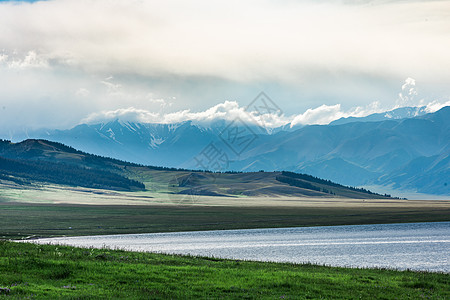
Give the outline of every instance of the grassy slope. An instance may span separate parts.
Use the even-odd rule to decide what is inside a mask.
[[[0,241],[0,287],[10,289],[0,294],[0,298],[13,299],[21,299],[28,297],[35,299],[77,298],[90,299],[108,299],[112,298],[133,299],[216,299],[220,298],[257,299],[404,299],[449,299],[450,274],[368,269],[356,269],[334,268],[310,265],[302,265],[249,262],[145,253],[141,253],[102,249],[86,249],[57,246],[25,244]]]
[[[117,176],[125,176],[145,183],[147,189],[154,192],[173,193],[183,193],[209,196],[213,195],[230,196],[290,196],[331,197],[330,193],[296,187],[277,181],[276,178],[281,172],[260,172],[229,174],[219,174],[173,170],[151,167],[143,167],[130,163],[108,158],[101,157],[82,152],[58,143],[42,140],[27,140],[20,143],[11,143],[0,140],[0,156],[11,159],[19,159],[26,169],[36,169],[34,173],[18,172],[17,167],[13,162],[13,167],[7,168],[7,174],[18,177],[12,180],[20,180],[21,176],[30,181],[41,184],[46,181],[61,184],[68,184],[73,186],[98,187],[123,190],[132,189],[141,189],[141,185]],[[335,196],[350,198],[372,199],[385,197],[363,193],[345,188],[312,183],[312,184],[333,192]],[[62,171],[71,169],[73,173],[86,174],[81,181],[79,176],[70,176]],[[60,174],[55,174],[54,170],[48,170],[49,166],[56,170],[61,170]],[[68,169],[59,163],[76,166]],[[116,184],[107,184],[113,176]],[[177,180],[183,181],[182,185],[178,187]],[[99,182],[94,182],[96,177]],[[46,166],[44,162],[48,162]]]
[[[176,193],[184,192],[189,194],[200,195],[247,196],[292,196],[321,197],[325,198],[338,197],[342,197],[360,199],[375,199],[386,198],[384,196],[368,194],[342,187],[330,186],[323,184],[311,183],[315,186],[333,191],[335,195],[297,187],[286,184],[276,180],[277,176],[281,175],[281,172],[255,172],[231,174],[227,173],[221,173],[223,174],[183,171],[152,170],[154,169],[143,167],[128,167],[125,172],[129,178],[143,182],[149,191]],[[180,187],[173,183],[184,182]]]

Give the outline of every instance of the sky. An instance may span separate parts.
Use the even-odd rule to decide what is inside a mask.
[[[240,115],[260,92],[265,92],[281,110],[273,124],[277,126],[285,123],[312,124],[325,124],[340,117],[365,115],[398,107],[427,105],[430,112],[450,103],[450,1],[416,1],[246,0],[194,0],[190,1],[174,0],[51,0],[47,1],[0,1],[0,133],[13,130],[48,128],[69,128],[82,122],[99,122],[115,118],[122,118],[134,121],[164,123]]]

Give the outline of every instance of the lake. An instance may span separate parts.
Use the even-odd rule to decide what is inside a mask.
[[[450,272],[450,222],[389,224],[337,226],[260,229],[187,232],[96,236],[54,238],[34,240],[33,242],[41,243],[64,244],[83,247],[99,247],[118,248],[127,250],[196,255],[234,259],[283,262],[303,263],[307,262],[334,266],[357,267],[381,267],[390,268]]]

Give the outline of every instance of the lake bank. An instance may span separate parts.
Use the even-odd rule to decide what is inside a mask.
[[[408,201],[404,200],[372,201],[336,199],[324,201],[302,200],[263,199],[259,201],[260,206],[251,203],[241,206],[228,206],[214,205],[215,198],[209,200],[212,205],[161,205],[109,205],[53,204],[10,202],[0,202],[0,238],[9,239],[19,239],[32,236],[45,237],[146,233],[215,230],[317,226],[400,223],[450,221],[450,201]],[[269,206],[261,205],[270,202]]]
[[[337,226],[282,228],[235,230],[179,232],[173,233],[138,234],[95,236],[67,237],[31,240],[31,242],[42,244],[48,243],[90,248],[90,247],[115,249],[222,258],[229,259],[297,263],[310,263],[333,266],[362,268],[371,267],[407,270],[445,272],[450,273],[450,222],[438,222],[434,223],[413,223]]]

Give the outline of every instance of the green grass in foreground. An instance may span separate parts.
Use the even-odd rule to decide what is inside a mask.
[[[450,274],[372,269],[351,269],[319,266],[252,262],[132,252],[103,249],[88,249],[60,246],[40,245],[0,241],[0,298],[11,299],[23,299],[29,297],[33,299],[107,299],[115,298],[132,299],[206,299],[228,298],[251,299],[415,299],[449,299],[449,294]]]

